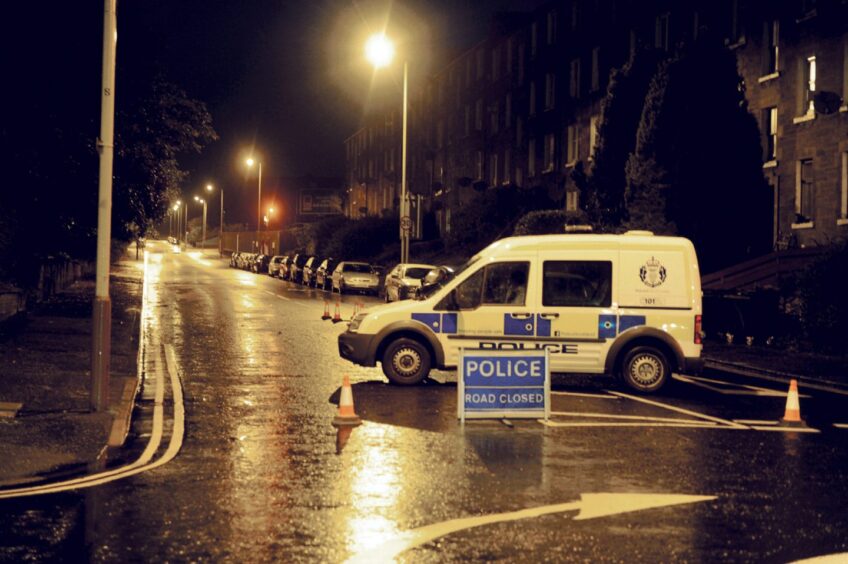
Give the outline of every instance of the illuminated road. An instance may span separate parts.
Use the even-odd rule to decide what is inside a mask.
[[[116,458],[131,463],[161,431],[154,462],[179,438],[179,453],[167,463],[87,489],[0,502],[0,559],[7,561],[306,561],[310,562],[371,561],[393,558],[407,562],[480,561],[784,561],[848,551],[848,428],[848,396],[802,390],[802,402],[814,433],[777,430],[786,396],[780,386],[713,378],[679,381],[660,397],[633,396],[610,381],[554,380],[553,415],[546,426],[536,421],[474,421],[461,428],[456,419],[456,386],[432,384],[411,388],[388,387],[379,368],[358,368],[338,358],[336,338],[346,325],[321,321],[324,293],[230,268],[211,254],[175,253],[161,242],[149,245],[145,364],[148,376],[136,413],[130,444]],[[344,373],[351,376],[357,413],[364,419],[339,454],[333,420],[336,395]],[[376,299],[344,295],[341,314],[349,318],[356,303],[375,304]],[[181,408],[185,411],[185,435],[173,424]],[[172,375],[181,379],[183,399],[168,384]],[[159,430],[153,421],[157,402],[165,419]]]

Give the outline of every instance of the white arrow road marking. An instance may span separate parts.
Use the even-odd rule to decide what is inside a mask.
[[[353,557],[347,561],[353,563],[392,562],[402,552],[455,532],[491,524],[512,521],[568,511],[580,511],[574,520],[583,520],[655,508],[713,500],[715,496],[664,494],[590,493],[583,493],[579,501],[564,503],[483,516],[460,518],[429,525],[401,533],[398,537]]]

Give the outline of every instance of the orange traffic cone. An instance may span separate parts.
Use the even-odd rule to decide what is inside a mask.
[[[321,318],[323,320],[327,320],[331,319],[331,317],[329,313],[329,304],[327,300],[324,300],[324,310],[323,314]]]
[[[785,414],[782,420],[782,423],[796,426],[804,426],[805,424],[800,414],[800,407],[797,380],[795,379],[791,379],[785,410]]]
[[[340,395],[338,415],[333,419],[332,425],[336,426],[357,426],[361,424],[361,420],[356,414],[354,410],[353,394],[348,375],[344,375]]]
[[[340,306],[339,302],[336,302],[334,314],[332,321],[334,324],[342,321],[340,314]]]

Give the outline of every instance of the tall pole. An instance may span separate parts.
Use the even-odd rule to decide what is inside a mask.
[[[206,236],[206,229],[207,207],[207,202],[203,200],[203,219],[202,242],[202,250],[206,251],[205,250]]]
[[[257,217],[257,231],[261,231],[261,196],[262,174],[262,164],[263,163],[259,162],[258,171],[258,194]]]
[[[224,218],[224,192],[221,187],[220,206],[219,243],[219,256],[223,256],[223,240]]]
[[[407,133],[408,111],[408,64],[405,59],[403,69],[403,106],[402,129],[402,158],[401,197],[400,207],[401,221],[401,263],[407,263],[409,260],[409,210],[407,192]]]
[[[189,206],[187,201],[185,206],[183,232],[183,238],[186,248],[188,247],[188,243],[187,239],[188,235],[188,210]]]
[[[96,262],[96,283],[93,309],[90,408],[94,411],[105,411],[109,408],[111,339],[111,304],[109,292],[112,186],[114,142],[114,100],[116,43],[117,39],[116,10],[116,0],[104,0],[102,71],[101,107],[101,130],[97,144],[99,152],[99,199]]]

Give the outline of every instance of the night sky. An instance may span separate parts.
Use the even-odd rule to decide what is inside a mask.
[[[415,88],[415,80],[486,37],[492,13],[508,10],[527,11],[540,4],[542,0],[412,0],[408,2],[370,2],[253,0],[237,2],[217,0],[119,0],[116,99],[119,107],[134,78],[161,75],[207,104],[220,139],[199,155],[184,159],[183,166],[192,173],[185,189],[189,195],[209,182],[238,192],[255,183],[241,163],[252,146],[263,161],[265,178],[294,175],[343,176],[343,141],[358,127],[367,108],[400,100],[400,64],[375,75],[362,56],[364,37],[388,24],[388,33],[399,40],[410,61],[411,89]],[[50,0],[44,3],[16,2],[4,8],[3,58],[6,119],[23,119],[30,113],[72,115],[92,139],[98,135],[103,3],[99,1],[75,2]],[[242,214],[233,206],[226,206],[232,221]]]

